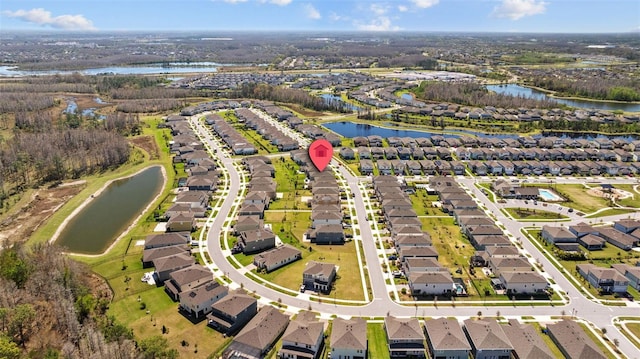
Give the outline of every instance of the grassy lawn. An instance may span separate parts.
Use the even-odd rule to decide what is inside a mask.
[[[302,248],[302,242],[304,233],[311,227],[311,212],[275,212],[265,211],[264,218],[264,222],[271,224],[273,232],[284,242],[300,248]]]
[[[540,210],[535,209],[523,208],[504,208],[504,210],[516,220],[522,219],[523,220],[561,220],[569,218],[564,215],[558,213]]]
[[[573,208],[578,211],[583,212],[588,214],[597,210],[611,205],[610,201],[604,198],[593,196],[587,193],[588,189],[582,184],[560,184],[546,185],[536,185],[537,187],[549,189],[556,192],[568,201],[562,202],[562,205]]]
[[[384,325],[380,323],[367,323],[367,336],[369,347],[369,358],[384,359],[390,359],[390,355],[388,350],[387,343],[386,334],[384,329]]]
[[[409,195],[413,208],[418,216],[433,216],[433,215],[437,216],[446,215],[440,208],[434,207],[430,204],[439,200],[437,195],[428,195],[426,189],[416,189],[414,194]]]
[[[277,153],[278,151],[277,147],[273,145],[254,130],[250,129],[246,127],[242,124],[236,124],[232,126],[245,138],[255,146],[258,151],[258,154],[264,154]]]
[[[637,211],[629,209],[610,208],[592,215],[586,215],[585,218],[596,218],[609,216],[616,215],[631,213],[636,213]]]
[[[640,338],[640,323],[626,323],[625,326],[628,331],[634,334],[636,338]],[[640,349],[640,342],[639,342],[626,333],[624,329],[623,332],[634,344],[634,345]]]
[[[640,194],[639,194],[633,189],[634,185],[616,185],[615,187],[622,190],[626,191],[632,194],[634,196],[616,201],[616,203],[626,207],[639,208],[640,208]]]
[[[298,173],[299,166],[289,158],[282,157],[278,159],[274,159],[272,163],[275,169],[276,191],[282,193],[282,197],[270,203],[269,208],[274,210],[289,209],[309,209],[306,204],[301,201],[301,196],[311,196],[311,191],[304,188],[304,179],[307,177],[302,173]]]

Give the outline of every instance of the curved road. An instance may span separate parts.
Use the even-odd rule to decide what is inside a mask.
[[[547,274],[554,279],[558,286],[568,292],[570,302],[563,306],[538,306],[534,307],[514,306],[507,303],[502,306],[464,306],[459,301],[454,308],[448,303],[443,306],[400,305],[389,297],[388,290],[380,265],[380,260],[374,237],[368,222],[364,196],[359,186],[360,180],[342,166],[336,166],[347,182],[353,194],[359,224],[368,224],[359,227],[374,298],[370,303],[363,305],[336,305],[328,299],[320,303],[288,295],[264,286],[250,279],[232,265],[226,258],[229,254],[219,244],[222,231],[241,187],[241,178],[234,165],[234,160],[221,148],[208,129],[194,117],[190,121],[196,132],[213,154],[218,157],[228,173],[228,194],[219,208],[217,215],[211,219],[207,235],[207,250],[213,263],[209,265],[218,277],[225,276],[237,285],[241,285],[247,290],[260,296],[263,302],[279,302],[291,311],[310,308],[326,317],[336,315],[345,317],[358,316],[380,317],[388,314],[401,317],[420,316],[473,317],[480,311],[489,316],[499,311],[501,316],[512,317],[533,316],[540,320],[547,320],[552,316],[570,315],[574,314],[591,322],[597,327],[607,329],[607,336],[610,340],[617,339],[619,343],[619,350],[629,358],[640,358],[638,350],[613,324],[613,317],[618,316],[640,316],[640,306],[607,306],[596,303],[582,295],[566,277],[560,273],[558,269],[527,240],[521,241],[526,250],[541,262]],[[508,218],[473,185],[474,179],[459,180],[497,216],[498,220],[515,236],[520,237],[520,229],[528,224],[519,223]],[[274,121],[274,125],[303,144],[309,141]]]

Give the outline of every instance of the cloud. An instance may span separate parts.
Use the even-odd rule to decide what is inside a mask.
[[[227,3],[234,4],[246,2],[249,0],[222,0]]]
[[[82,15],[66,15],[52,16],[51,12],[41,8],[36,8],[29,10],[3,11],[3,14],[9,17],[20,19],[27,22],[45,26],[49,26],[54,28],[68,30],[96,30],[91,21],[87,19]]]
[[[280,6],[284,6],[289,4],[293,1],[291,0],[258,0],[261,2],[265,3],[269,3],[274,4]]]
[[[398,6],[398,11],[403,12],[405,12],[409,10],[407,6],[401,5]]]
[[[306,14],[307,17],[314,20],[321,19],[321,17],[322,17],[320,13],[313,5],[309,4],[305,4],[304,7]]]
[[[370,11],[377,15],[383,15],[388,11],[388,7],[378,4],[372,4],[370,7]]]
[[[378,18],[374,19],[367,24],[357,23],[355,25],[358,30],[367,31],[397,31],[401,29],[397,26],[392,26],[391,20],[385,16],[379,16]]]
[[[512,20],[517,20],[523,17],[535,15],[544,13],[548,4],[547,2],[536,0],[502,0],[502,3],[494,8],[492,15],[499,18],[508,18]]]
[[[428,8],[438,4],[440,0],[411,0],[412,3],[416,6],[420,8]]]

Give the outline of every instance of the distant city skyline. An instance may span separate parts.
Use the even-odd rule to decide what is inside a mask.
[[[74,31],[88,32],[127,31],[368,31],[483,32],[580,33],[640,32],[640,1],[634,0],[597,1],[593,0],[402,0],[380,1],[342,0],[117,0],[110,1],[93,0],[3,0],[0,6],[0,30],[44,30],[53,32]]]

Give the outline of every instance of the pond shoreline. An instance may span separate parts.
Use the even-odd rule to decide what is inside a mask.
[[[99,189],[94,193],[88,197],[65,218],[49,241],[49,243],[55,243],[58,238],[69,222],[91,203],[92,201],[108,188],[112,183],[116,181],[133,177],[147,170],[155,167],[159,167],[162,175],[162,184],[160,190],[153,199],[152,198],[141,212],[134,220],[103,252],[95,254],[80,253],[76,252],[68,251],[64,253],[85,257],[99,257],[104,255],[110,251],[118,242],[138,224],[143,215],[147,212],[163,193],[163,189],[167,183],[167,175],[165,167],[161,165],[152,165],[143,168],[130,175],[109,180]]]

